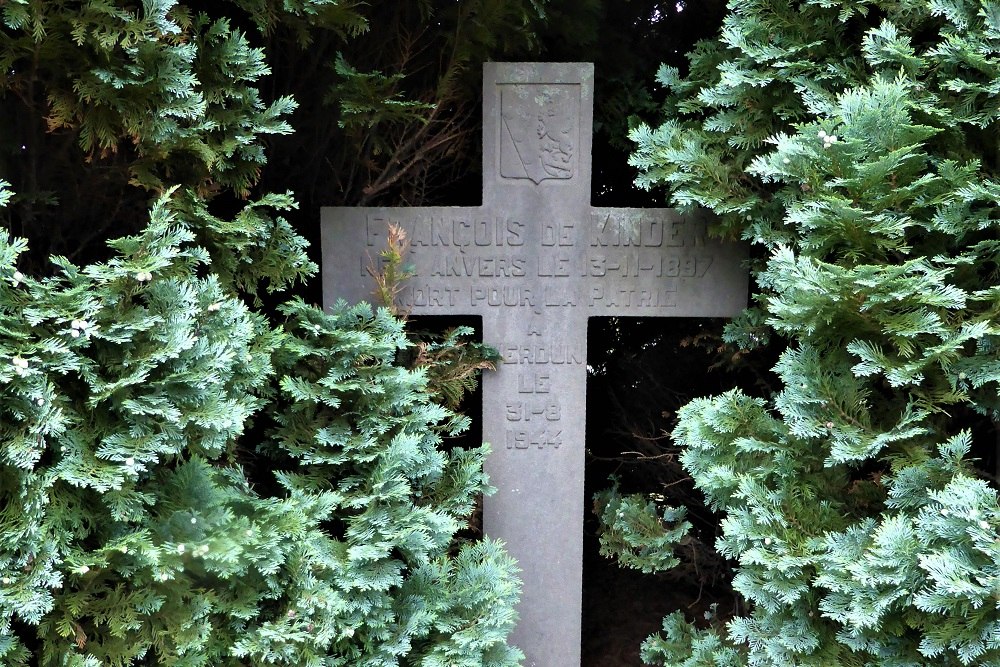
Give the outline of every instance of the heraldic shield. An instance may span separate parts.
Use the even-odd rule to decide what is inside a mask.
[[[548,179],[571,179],[577,171],[578,124],[580,100],[580,90],[578,84],[509,84],[501,86],[501,99],[500,176],[509,179],[530,179],[536,184]]]

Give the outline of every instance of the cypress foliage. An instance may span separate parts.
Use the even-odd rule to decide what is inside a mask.
[[[447,451],[441,439],[466,427],[467,420],[434,401],[425,370],[399,367],[396,354],[410,345],[400,321],[385,309],[340,304],[329,315],[294,298],[271,314],[259,306],[263,290],[280,292],[315,273],[303,241],[281,216],[295,201],[277,193],[239,202],[235,214],[222,215],[214,195],[248,192],[265,162],[262,135],[292,131],[284,119],[295,103],[287,98],[264,103],[257,89],[268,70],[264,53],[227,18],[216,18],[172,1],[48,3],[13,0],[0,5],[0,90],[44,103],[49,132],[71,136],[91,164],[124,159],[134,187],[145,189],[152,202],[136,233],[108,241],[99,261],[81,265],[57,256],[46,271],[25,259],[29,244],[9,231],[26,217],[13,215],[0,239],[0,664],[91,667],[110,665],[503,666],[516,664],[520,652],[506,645],[519,587],[514,564],[495,542],[456,540],[487,483],[481,467],[486,448]],[[283,16],[292,28],[322,25],[349,34],[364,27],[364,18],[340,3],[319,0],[290,3],[235,2],[265,31]],[[0,204],[30,210],[29,201],[0,180]],[[65,210],[61,225],[73,226],[73,210]]]
[[[722,232],[749,240],[764,252],[754,268],[756,305],[727,328],[728,342],[750,349],[776,336],[788,345],[775,370],[783,389],[771,397],[754,398],[739,391],[693,401],[681,410],[673,437],[684,449],[683,464],[723,520],[717,550],[736,563],[733,587],[747,603],[745,613],[696,623],[679,612],[665,619],[663,633],[648,640],[642,652],[648,663],[692,667],[752,665],[1000,665],[1000,510],[993,468],[998,402],[1000,319],[997,154],[1000,6],[990,0],[806,1],[733,0],[718,38],[701,43],[690,55],[689,72],[662,67],[657,79],[670,90],[661,126],[637,126],[632,135],[641,186],[667,186],[676,205],[708,207],[718,214]]]

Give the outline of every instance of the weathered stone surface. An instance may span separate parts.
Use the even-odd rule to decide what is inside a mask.
[[[501,350],[504,364],[484,378],[483,435],[494,448],[486,468],[498,492],[485,500],[484,525],[487,535],[504,540],[523,568],[522,616],[512,641],[526,652],[526,667],[572,667],[580,663],[582,543],[587,321],[589,316],[735,316],[747,303],[746,249],[707,239],[703,215],[683,216],[671,209],[620,209],[589,206],[594,67],[588,64],[488,63],[484,69],[484,190],[482,207],[324,208],[322,212],[324,298],[328,307],[337,299],[369,300],[373,285],[366,267],[385,247],[388,224],[400,224],[408,233],[411,246],[407,261],[414,271],[401,296],[414,314],[475,314],[483,317],[484,340]]]

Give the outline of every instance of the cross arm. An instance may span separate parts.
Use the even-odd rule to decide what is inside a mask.
[[[404,269],[412,277],[404,283],[399,302],[414,314],[448,315],[453,314],[475,314],[478,310],[469,294],[474,295],[473,285],[492,278],[515,275],[522,270],[520,260],[515,261],[516,250],[525,243],[524,224],[507,218],[486,215],[480,207],[431,207],[385,208],[323,207],[322,212],[323,283],[324,305],[328,309],[336,298],[344,298],[350,302],[371,301],[376,283],[370,272],[380,270],[383,262],[380,254],[387,249],[390,225],[397,225],[405,232],[406,245],[403,262]]]

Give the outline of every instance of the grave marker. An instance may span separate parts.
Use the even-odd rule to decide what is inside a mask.
[[[323,288],[327,308],[337,299],[370,300],[373,284],[367,272],[368,262],[386,247],[387,225],[397,223],[407,231],[411,246],[406,262],[413,270],[399,301],[421,315],[482,315],[484,341],[499,349],[504,360],[497,372],[484,375],[483,438],[494,447],[486,468],[498,493],[485,499],[484,530],[490,537],[503,539],[522,568],[523,589],[519,623],[510,641],[526,652],[525,667],[572,667],[580,665],[587,318],[592,316],[701,317],[734,316],[746,306],[748,281],[745,248],[707,239],[705,215],[681,215],[674,210],[590,207],[593,65],[576,63],[487,63],[484,67],[484,189],[481,207],[329,208],[322,209]]]

